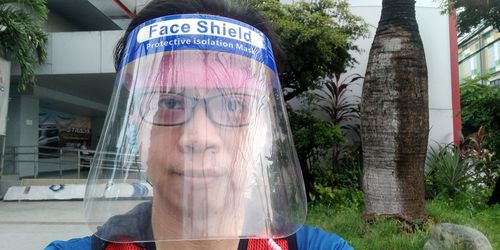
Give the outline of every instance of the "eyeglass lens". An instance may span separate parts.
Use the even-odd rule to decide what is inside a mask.
[[[225,94],[206,98],[196,98],[174,93],[155,93],[149,97],[145,105],[142,105],[141,114],[144,120],[155,125],[168,126],[180,125],[189,121],[192,117],[196,107],[200,103],[205,104],[205,110],[210,120],[217,125],[226,126],[245,126],[249,124],[253,116],[257,113],[258,108],[258,98],[252,95],[240,93]]]

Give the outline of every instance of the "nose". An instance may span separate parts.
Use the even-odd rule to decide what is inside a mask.
[[[205,105],[198,105],[195,109],[191,119],[184,124],[181,128],[182,130],[182,134],[179,140],[179,150],[184,153],[192,154],[209,152],[212,153],[218,153],[221,149],[222,144],[217,125],[213,124],[208,117],[205,109]]]

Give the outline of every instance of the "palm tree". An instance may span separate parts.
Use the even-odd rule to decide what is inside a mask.
[[[45,61],[47,53],[46,50],[47,36],[42,29],[43,23],[47,20],[48,10],[46,6],[46,0],[0,0],[0,56],[8,59],[15,60],[19,63],[21,71],[21,76],[18,89],[23,90],[29,85],[35,83],[35,67],[41,64]]]
[[[497,180],[492,194],[488,202],[489,205],[500,204],[500,178],[499,176]]]
[[[415,16],[415,0],[383,0],[381,17],[370,52],[368,64],[363,88],[361,114],[361,127],[364,171],[363,176],[363,188],[365,200],[365,218],[370,219],[376,216],[393,217],[409,221],[425,218],[426,214],[424,203],[424,168],[428,138],[428,102],[427,71],[424,51]]]

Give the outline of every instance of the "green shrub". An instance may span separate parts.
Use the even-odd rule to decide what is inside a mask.
[[[335,181],[337,177],[336,177],[334,172],[331,166],[326,162],[316,161],[315,163],[311,165],[311,173],[313,177],[314,181],[315,184],[319,184],[323,186],[335,187]]]
[[[468,81],[460,87],[461,97],[461,114],[463,130],[464,135],[467,136],[470,134],[479,130],[481,126],[484,126],[487,133],[484,143],[484,147],[495,153],[496,157],[500,157],[500,87],[478,84],[477,81]]]
[[[309,194],[312,203],[322,204],[331,207],[339,207],[358,208],[363,205],[363,194],[360,190],[349,188],[335,188],[328,186],[324,186],[318,183],[314,183],[314,192]]]
[[[452,144],[448,144],[444,146],[440,146],[436,149],[431,149],[428,154],[426,162],[426,187],[430,196],[436,196],[445,195],[448,197],[453,197],[458,194],[464,194],[475,184],[479,183],[478,179],[473,177],[477,176],[476,167],[478,165],[478,161],[470,158],[462,158],[460,148]]]
[[[351,188],[359,190],[363,190],[362,189],[363,168],[362,163],[361,150],[357,150],[350,153],[344,157],[341,168],[336,171],[334,171],[333,176],[333,186],[343,188]]]
[[[339,127],[315,117],[310,111],[295,111],[291,109],[288,109],[289,119],[295,145],[299,158],[305,158],[311,161],[318,160],[326,154],[333,144],[346,142]]]
[[[477,161],[476,170],[477,175],[476,178],[483,184],[488,188],[493,188],[496,180],[500,173],[500,164],[499,160],[494,157],[494,153],[490,152],[484,145],[488,135],[486,131],[485,127],[481,126],[478,131],[461,140],[459,145],[462,157],[463,158],[468,158],[473,161]]]
[[[322,167],[322,160],[326,155],[334,144],[346,142],[339,127],[315,117],[310,111],[294,111],[289,107],[288,113],[294,141],[305,182],[306,190],[308,193],[313,192],[312,184],[316,182],[316,176],[325,176],[328,170]]]

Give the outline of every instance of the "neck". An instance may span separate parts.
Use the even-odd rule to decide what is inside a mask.
[[[202,237],[207,238],[214,238],[229,235],[238,235],[236,228],[241,230],[242,224],[237,218],[228,218],[231,216],[219,216],[213,215],[206,218],[202,219],[184,215],[182,211],[178,211],[168,206],[160,201],[153,200],[152,207],[152,227],[154,238],[159,241],[155,244],[158,250],[162,250],[207,249],[237,249],[239,239],[223,240],[181,240],[184,238],[189,238],[194,239]],[[161,240],[175,239],[168,241]]]
[[[238,248],[239,240],[235,239],[231,240],[204,240],[182,241],[176,241],[156,242],[156,250],[194,250],[203,249],[207,250],[234,249],[236,250]]]

